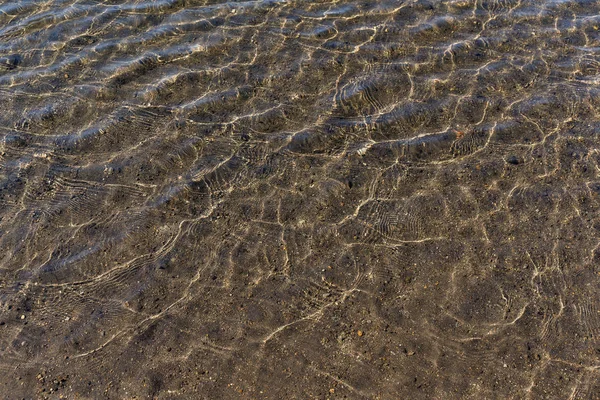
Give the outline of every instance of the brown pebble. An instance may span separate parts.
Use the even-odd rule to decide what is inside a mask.
[[[333,388],[332,388],[328,391],[332,394],[335,393],[335,389]]]
[[[359,337],[362,337],[364,333],[362,332],[364,331],[358,330],[357,333]]]

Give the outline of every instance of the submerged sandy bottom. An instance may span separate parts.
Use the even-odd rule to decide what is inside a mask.
[[[600,399],[600,58],[600,6],[594,1],[210,1],[4,1],[0,8],[0,398],[134,399]]]

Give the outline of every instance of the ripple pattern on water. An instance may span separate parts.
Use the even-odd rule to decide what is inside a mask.
[[[319,1],[107,0],[0,1],[0,392],[8,398],[221,398],[292,399],[296,398],[417,399],[550,398],[597,399],[600,381],[600,3],[586,0]]]

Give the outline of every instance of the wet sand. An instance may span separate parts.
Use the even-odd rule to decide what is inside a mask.
[[[600,5],[593,1],[264,1],[230,2],[182,0],[145,1],[50,1],[0,2],[0,399],[600,399],[600,57]]]

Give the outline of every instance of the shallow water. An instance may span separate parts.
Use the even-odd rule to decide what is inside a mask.
[[[321,399],[598,399],[600,391],[600,4],[595,1],[202,1],[0,1],[0,398]]]

